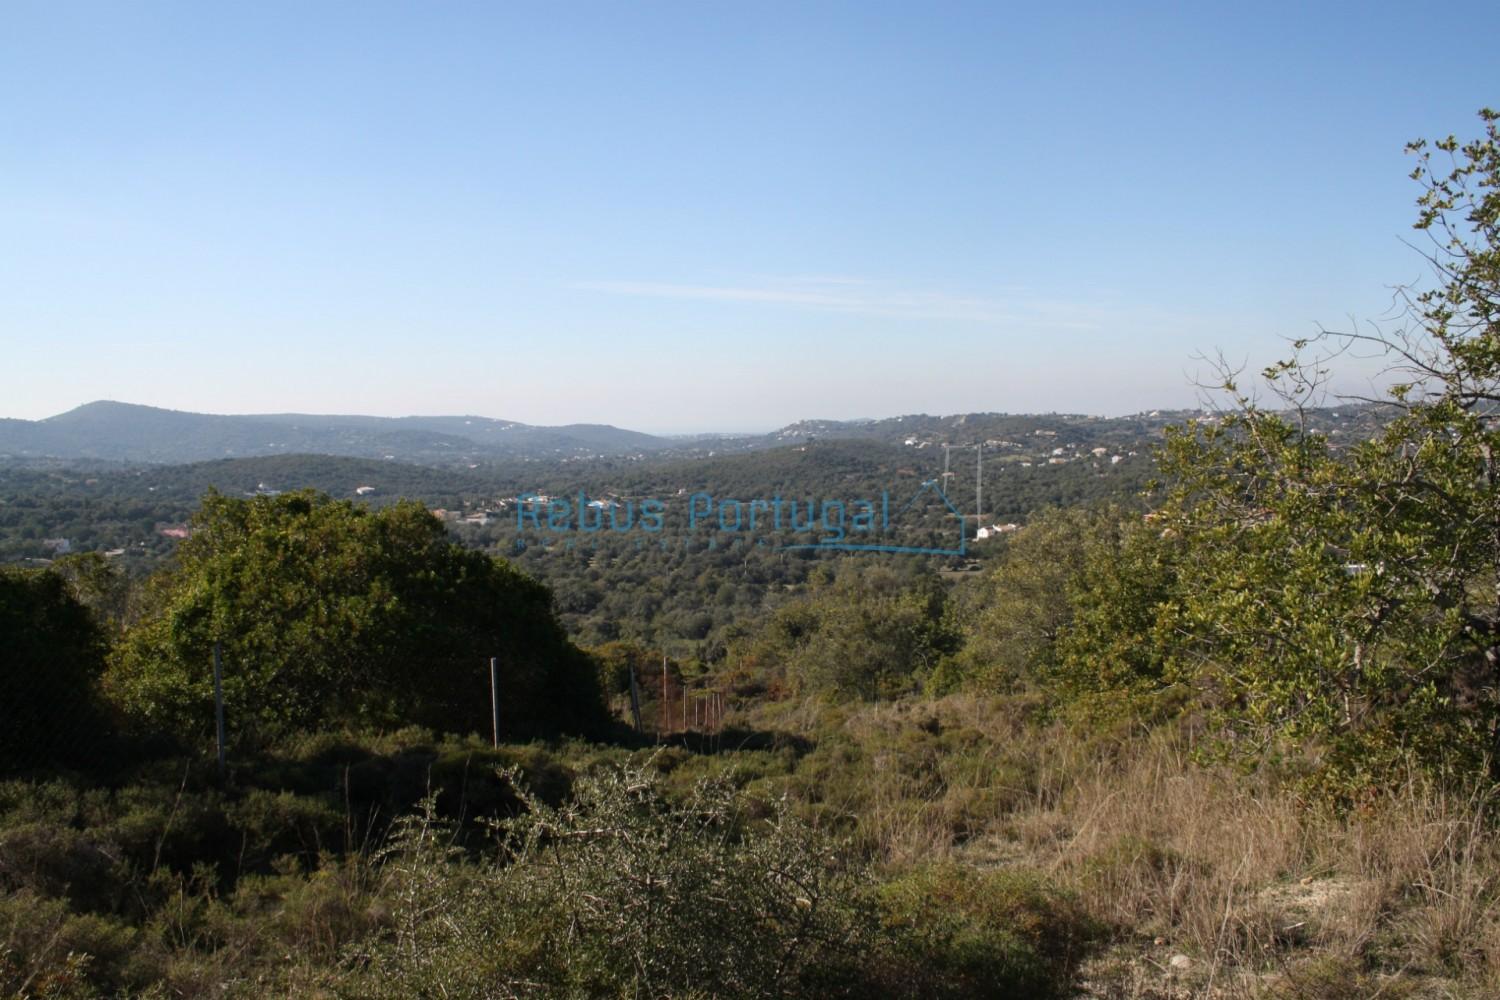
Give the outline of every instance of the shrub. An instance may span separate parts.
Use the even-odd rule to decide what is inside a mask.
[[[0,727],[0,774],[38,765],[82,762],[99,743],[102,723],[95,685],[104,665],[104,636],[87,608],[72,596],[63,578],[54,573],[5,569],[0,570],[0,636],[4,636],[5,650],[0,659],[0,706],[4,706],[4,723]]]
[[[703,782],[686,802],[673,805],[663,794],[659,777],[650,766],[595,770],[581,778],[570,803],[553,808],[523,793],[529,812],[502,826],[503,856],[477,866],[457,860],[446,830],[431,816],[404,825],[386,862],[397,906],[395,941],[369,950],[357,990],[381,997],[447,994],[539,996],[715,996],[762,997],[793,995],[832,967],[845,968],[855,932],[855,869],[840,860],[837,845],[799,824],[781,807],[751,836],[736,835],[738,806],[727,782]]]
[[[882,953],[887,994],[929,998],[1042,998],[1068,995],[1071,973],[1093,931],[1079,907],[1068,897],[1051,888],[1035,873],[1005,869],[977,870],[956,865],[933,865],[919,868],[879,889],[880,918],[889,935]]]
[[[454,732],[489,731],[487,658],[500,659],[503,683],[502,725],[508,735],[550,735],[559,730],[586,732],[605,724],[596,665],[567,640],[553,612],[549,590],[504,562],[450,543],[440,522],[417,503],[403,503],[375,512],[310,491],[243,500],[208,493],[172,568],[152,579],[142,620],[127,632],[110,666],[107,689],[143,732],[172,732],[197,741],[210,739],[214,716],[212,666],[215,643],[223,647],[223,691],[231,734],[242,740],[259,741],[325,725],[386,726],[415,723]]]

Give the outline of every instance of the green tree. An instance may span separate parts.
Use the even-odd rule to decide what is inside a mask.
[[[969,616],[967,640],[959,660],[966,684],[990,690],[1011,690],[1031,685],[1056,665],[1056,641],[1075,613],[1070,595],[1083,571],[1092,539],[1111,529],[1124,514],[1116,508],[1049,508],[1036,514],[1023,529],[1005,539],[973,603],[976,607]]]
[[[1179,533],[1160,524],[1158,517],[1143,518],[1111,510],[1084,539],[1081,563],[1068,584],[1066,601],[1071,617],[1059,630],[1052,658],[1043,677],[1071,712],[1095,719],[1106,717],[1149,718],[1173,707],[1181,693],[1183,679],[1191,674],[1192,660],[1183,661],[1181,566],[1184,553]]]
[[[1237,405],[1225,419],[1180,430],[1168,441],[1162,466],[1177,482],[1164,522],[1187,539],[1180,590],[1188,650],[1204,664],[1197,677],[1241,747],[1256,751],[1286,740],[1355,784],[1375,783],[1383,770],[1414,755],[1437,767],[1466,767],[1500,749],[1496,691],[1500,679],[1500,330],[1500,148],[1494,112],[1483,111],[1484,138],[1411,144],[1422,189],[1416,230],[1431,237],[1426,254],[1437,280],[1429,290],[1405,295],[1405,318],[1397,327],[1324,335],[1297,345],[1297,356],[1264,372],[1280,409],[1262,408],[1225,370],[1222,386]],[[1352,347],[1375,348],[1391,361],[1390,422],[1373,440],[1343,446],[1307,427],[1307,408],[1324,395],[1334,356]]]
[[[333,725],[384,726],[413,723],[450,731],[489,731],[488,657],[501,660],[502,729],[515,737],[588,730],[601,723],[604,708],[593,662],[568,642],[553,614],[548,589],[505,563],[449,542],[441,523],[417,503],[405,502],[377,511],[308,491],[244,500],[208,493],[172,566],[150,582],[141,620],[127,632],[108,674],[108,689],[129,714],[148,729],[193,735],[207,733],[212,723],[212,649],[223,643],[225,699],[232,727],[244,737]]]
[[[0,659],[0,772],[50,763],[82,763],[98,744],[102,722],[96,686],[104,665],[105,645],[104,634],[87,608],[72,595],[66,581],[55,572],[0,569],[0,633],[5,647]]]
[[[926,680],[958,646],[958,636],[949,617],[945,590],[934,575],[907,577],[885,565],[863,567],[849,561],[831,580],[825,572],[814,573],[813,592],[780,608],[750,642],[741,645],[731,657],[730,677],[761,676],[769,690],[828,694],[838,698],[872,700],[920,691]]]
[[[68,554],[55,559],[50,568],[67,582],[73,595],[91,611],[102,625],[116,632],[126,620],[131,593],[130,582],[122,571],[99,552],[90,551]]]

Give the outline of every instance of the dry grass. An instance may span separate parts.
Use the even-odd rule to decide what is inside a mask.
[[[931,888],[913,914],[949,918],[943,928],[953,954],[987,957],[989,945],[971,947],[975,926],[998,941],[1015,923],[1036,943],[1066,943],[1069,960],[1091,947],[1075,982],[1081,996],[1125,1000],[1337,1000],[1341,998],[1490,998],[1500,996],[1500,838],[1494,787],[1442,788],[1414,774],[1350,815],[1312,806],[1270,777],[1223,772],[1193,762],[1185,736],[1172,732],[1084,733],[1038,723],[1035,703],[1020,699],[957,697],[860,706],[779,705],[743,720],[749,728],[798,733],[776,749],[719,755],[569,746],[580,762],[649,756],[680,792],[713,768],[742,769],[746,797],[790,800],[802,815],[850,834],[875,863],[881,892],[900,885]],[[211,883],[172,882],[155,895],[148,919],[134,922],[69,910],[69,892],[100,875],[90,840],[42,834],[51,793],[39,788],[13,807],[16,816],[0,841],[0,996],[50,975],[60,984],[84,977],[85,967],[67,956],[88,953],[87,976],[104,985],[156,982],[174,995],[205,996],[230,979],[280,984],[290,995],[311,995],[335,973],[345,948],[390,926],[390,903],[361,856],[245,877],[226,895]],[[556,769],[538,748],[539,774]]]
[[[840,745],[838,783],[826,800],[858,817],[860,833],[890,867],[945,857],[983,867],[1008,866],[1037,870],[1076,897],[1091,916],[1112,930],[1108,944],[1085,970],[1086,994],[1101,997],[1500,997],[1500,845],[1493,788],[1447,791],[1415,775],[1351,816],[1309,806],[1292,791],[1264,779],[1215,770],[1195,764],[1182,740],[1165,732],[1087,744],[1063,728],[1033,729],[1013,702],[964,696],[933,702],[870,706],[824,720],[818,743]]]

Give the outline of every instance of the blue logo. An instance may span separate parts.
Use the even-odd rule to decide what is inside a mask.
[[[722,498],[703,491],[668,499],[611,496],[591,499],[585,492],[564,499],[530,491],[515,498],[516,549],[524,549],[532,539],[548,547],[560,539],[568,549],[587,536],[635,534],[638,546],[649,542],[666,548],[671,537],[679,544],[716,548],[735,545],[754,545],[780,550],[809,550],[965,556],[968,541],[963,514],[946,496],[938,479],[926,480],[903,504],[884,491],[876,498],[833,499],[773,497],[748,499]]]

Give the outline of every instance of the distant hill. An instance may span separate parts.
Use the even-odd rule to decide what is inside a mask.
[[[228,458],[307,453],[394,460],[444,466],[519,458],[556,459],[642,454],[677,446],[667,439],[604,425],[577,424],[560,427],[544,427],[479,417],[383,417],[291,414],[259,415],[210,415],[100,400],[40,421],[0,419],[0,457],[86,459],[174,464]]]
[[[842,421],[830,420],[803,420],[784,427],[768,436],[775,445],[823,439],[856,439],[910,447],[970,446],[983,442],[994,448],[1024,451],[1045,437],[1051,445],[1114,445],[1127,448],[1158,438],[1163,428],[1199,415],[1197,411],[1160,411],[1123,417],[1105,417],[1071,414],[1033,414],[971,413],[947,415],[910,414],[880,419]]]
[[[418,416],[395,418],[354,415],[210,415],[100,400],[40,421],[0,419],[0,464],[49,460],[181,464],[219,459],[315,454],[394,461],[441,468],[464,468],[516,461],[575,462],[602,459],[699,459],[831,440],[856,441],[915,450],[984,443],[988,455],[1018,460],[1075,455],[1098,447],[1115,454],[1139,451],[1160,440],[1164,427],[1207,415],[1198,411],[1161,411],[1111,418],[1084,415],[977,413],[937,416],[918,414],[866,420],[802,420],[767,434],[707,435],[697,438],[665,438],[608,425],[576,424],[548,427],[475,416]],[[1312,425],[1339,440],[1357,440],[1369,436],[1389,416],[1382,408],[1356,405],[1308,411]]]
[[[966,413],[940,416],[915,414],[867,420],[801,420],[762,437],[726,439],[719,441],[720,450],[775,447],[817,440],[857,440],[919,448],[984,444],[988,450],[1020,456],[1059,447],[1069,451],[1097,447],[1123,451],[1141,448],[1160,440],[1165,428],[1195,419],[1216,419],[1208,410],[1159,410],[1119,417],[1067,414]],[[1387,406],[1355,403],[1346,405],[1317,407],[1305,411],[1310,428],[1329,435],[1334,441],[1362,439],[1376,432],[1392,414]]]

